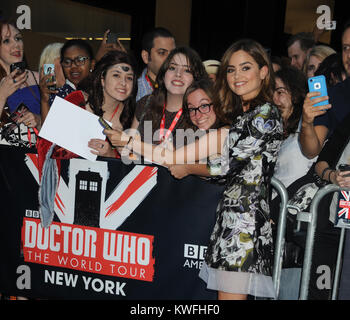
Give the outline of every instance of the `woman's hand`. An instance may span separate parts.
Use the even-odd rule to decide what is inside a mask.
[[[117,51],[127,52],[123,45],[122,45],[118,39],[116,43],[107,43],[107,39],[108,35],[110,32],[110,30],[107,30],[104,34],[104,36],[100,46],[95,56],[96,61],[99,61],[104,55],[110,51],[119,50]]]
[[[56,86],[56,81],[49,81],[49,77],[50,78],[53,76],[49,74],[48,75],[44,75],[43,70],[40,72],[40,78],[39,85],[41,97],[41,99],[47,102],[49,101],[50,94],[57,94],[58,92],[58,90],[54,89],[49,89],[49,86]]]
[[[329,109],[331,108],[331,104],[323,105],[325,106],[319,106],[315,107],[314,105],[320,102],[328,100],[328,96],[311,99],[313,97],[319,96],[321,92],[309,92],[306,96],[304,101],[303,110],[303,117],[302,115],[303,122],[312,125],[314,121],[314,118],[323,114]]]
[[[124,147],[129,141],[131,137],[132,136],[130,136],[123,132],[118,130],[109,130],[105,129],[104,132],[111,143],[114,147]]]
[[[181,179],[189,175],[190,174],[188,170],[188,165],[184,164],[179,164],[181,165],[170,165],[168,168],[168,169],[173,176],[177,179]]]
[[[99,156],[106,157],[115,157],[115,154],[110,145],[108,141],[100,139],[91,139],[88,144],[88,147],[92,149],[91,152],[92,153]]]
[[[330,173],[330,182],[337,185],[342,188],[350,188],[350,175],[350,171],[343,171],[335,170]],[[349,176],[347,176],[348,174]]]
[[[25,83],[28,77],[28,72],[26,71],[19,75],[17,75],[18,70],[15,70],[1,80],[0,85],[0,99],[4,101]]]
[[[40,115],[37,115],[29,111],[26,111],[20,118],[18,121],[18,123],[22,123],[28,127],[31,128],[35,128],[35,127],[39,128],[41,124],[41,119]]]

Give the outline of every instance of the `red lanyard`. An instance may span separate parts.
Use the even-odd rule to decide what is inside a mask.
[[[145,74],[145,77],[147,81],[151,87],[152,88],[154,88],[152,83],[147,74]]]
[[[30,147],[32,146],[31,141],[31,133],[29,127],[27,130],[27,135]],[[34,127],[33,126],[33,130],[37,137],[38,135],[39,137],[39,133],[38,130]]]
[[[173,120],[170,126],[165,135],[164,136],[165,122],[165,103],[163,109],[163,114],[162,119],[160,125],[160,132],[159,137],[160,141],[163,141],[167,139],[173,130],[180,118],[182,114],[183,110],[182,108],[178,111]]]
[[[145,76],[145,77],[147,81],[151,87],[152,89],[157,88],[158,88],[158,86],[156,82],[155,81],[153,82],[146,73]]]
[[[119,104],[118,104],[114,111],[110,120],[111,122],[113,118],[117,111],[119,107]]]

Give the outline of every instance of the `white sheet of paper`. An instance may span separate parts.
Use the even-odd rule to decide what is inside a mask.
[[[84,158],[92,161],[96,161],[97,156],[91,153],[91,150],[88,146],[88,142],[93,138],[105,140],[106,137],[103,133],[103,128],[98,121],[99,117],[63,99],[59,97],[56,97],[51,107],[43,125],[38,135]]]

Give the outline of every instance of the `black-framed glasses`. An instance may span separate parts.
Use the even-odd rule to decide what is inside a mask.
[[[192,108],[188,108],[188,111],[191,116],[196,116],[197,112],[198,111],[203,114],[209,113],[212,105],[214,104],[212,103],[208,103],[210,104],[203,104],[198,107]]]
[[[79,56],[73,59],[68,58],[64,58],[61,63],[62,66],[66,68],[70,66],[71,68],[73,61],[76,66],[81,66],[85,65],[86,61],[89,60],[89,57],[83,56]]]

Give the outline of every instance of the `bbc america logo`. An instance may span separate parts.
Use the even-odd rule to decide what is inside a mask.
[[[32,218],[38,218],[40,217],[39,213],[40,212],[36,210],[32,210],[26,209],[25,212],[25,217]]]
[[[183,266],[184,267],[192,269],[192,268],[199,269],[201,268],[204,261],[205,253],[206,255],[207,246],[203,246],[192,244],[184,244],[184,258],[186,259]]]

